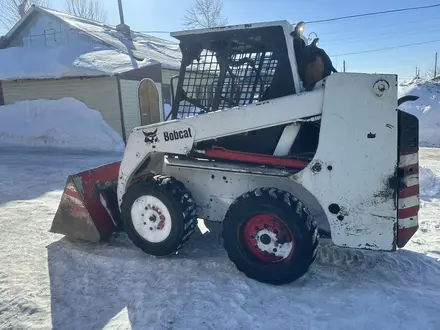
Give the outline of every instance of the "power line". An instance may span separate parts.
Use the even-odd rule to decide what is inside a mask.
[[[397,9],[384,11],[367,13],[352,15],[337,17],[319,20],[307,21],[304,22],[307,24],[314,24],[318,23],[331,22],[348,19],[355,18],[386,14],[393,13],[408,11],[427,9],[438,7],[440,7],[440,2],[439,4],[435,4],[431,5],[414,7],[404,8]],[[140,31],[138,32],[145,33],[156,33],[160,34],[165,33],[167,34],[172,32],[169,31]]]
[[[396,46],[387,47],[369,50],[341,54],[337,54],[331,55],[332,57],[341,56],[345,56],[361,54],[368,53],[376,52],[381,51],[395,49],[413,46],[417,45],[430,44],[428,43],[440,42],[440,39],[437,39],[433,40],[423,42],[415,43],[414,43]]]
[[[370,40],[382,40],[393,39],[401,37],[405,37],[409,36],[418,35],[422,33],[431,32],[437,32],[440,30],[440,26],[433,26],[432,29],[425,29],[427,28],[419,29],[415,29],[408,32],[402,33],[402,31],[390,31],[391,33],[384,34],[380,35],[368,36],[362,36],[351,38],[342,39],[326,40],[322,41],[322,44],[329,45],[344,45],[362,42]]]
[[[413,23],[420,23],[420,19],[417,20],[403,21],[401,21],[395,22],[391,24],[384,24],[386,25],[378,24],[373,24],[375,25],[369,27],[368,30],[369,32],[373,31],[378,30],[382,31],[384,28],[389,27],[397,28],[401,29],[406,27]],[[328,32],[320,32],[319,34],[320,36],[325,35],[347,35],[347,31],[342,29],[332,31]],[[438,21],[440,17],[431,17],[429,18],[424,18],[422,22],[426,22],[432,20]]]
[[[375,12],[360,14],[331,18],[319,20],[310,21],[304,22],[307,24],[311,24],[329,22],[354,18],[371,16],[384,14],[401,12],[406,11],[418,10],[425,9],[440,7],[440,4],[434,4],[432,5],[422,6],[405,8],[390,10],[385,11]]]

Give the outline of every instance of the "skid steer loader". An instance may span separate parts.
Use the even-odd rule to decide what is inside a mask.
[[[334,244],[341,247],[388,251],[404,247],[418,229],[419,191],[418,166],[418,118],[397,109],[402,102],[416,100],[410,96],[397,100],[397,76],[390,74],[334,73],[317,82],[312,90],[306,92],[300,78],[295,46],[297,29],[286,21],[279,21],[172,33],[180,42],[182,61],[179,75],[173,90],[172,119],[136,128],[129,135],[123,160],[69,176],[50,231],[86,241],[98,242],[119,231],[125,231],[134,244],[149,255],[164,256],[177,252],[195,231],[198,219],[223,222],[222,238],[229,257],[239,271],[258,281],[277,284],[288,283],[303,276],[314,261],[320,237],[331,238]]]

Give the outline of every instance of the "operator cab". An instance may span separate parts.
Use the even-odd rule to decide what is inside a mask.
[[[172,109],[173,118],[185,117],[199,113],[215,111],[262,101],[287,95],[294,94],[300,87],[298,78],[292,68],[286,37],[291,40],[289,28],[290,24],[286,22],[251,24],[227,27],[188,31],[171,34],[180,40],[180,47],[182,55],[182,63],[177,86],[173,83],[175,97]]]
[[[304,23],[298,24],[295,29],[286,21],[241,25],[179,32],[170,34],[179,40],[182,57],[182,63],[177,81],[171,81],[173,99],[172,110],[169,119],[183,118],[269,100],[297,93],[302,90],[300,72],[304,72],[304,58],[299,56],[307,45],[307,41],[302,35]],[[201,142],[196,148],[205,149],[214,146],[241,152],[275,155],[280,140],[288,125],[281,125],[207,141]],[[312,122],[301,123],[301,129],[293,133],[290,149],[285,150],[283,156],[302,154],[312,158],[317,149],[320,122]],[[302,42],[298,50],[298,36]]]

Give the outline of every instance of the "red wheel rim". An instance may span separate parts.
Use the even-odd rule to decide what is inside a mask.
[[[251,254],[261,261],[268,263],[272,263],[289,260],[292,256],[295,248],[294,239],[291,231],[285,222],[273,214],[269,214],[261,213],[253,216],[249,219],[244,227],[243,234],[243,239]]]

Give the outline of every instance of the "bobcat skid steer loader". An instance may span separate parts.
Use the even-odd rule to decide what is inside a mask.
[[[175,253],[195,232],[198,218],[223,222],[222,239],[230,259],[241,272],[258,281],[276,284],[288,283],[304,275],[315,259],[319,237],[331,238],[334,244],[341,247],[388,251],[404,247],[418,229],[419,191],[418,166],[418,122],[416,117],[396,109],[400,103],[417,99],[411,96],[397,100],[397,75],[388,74],[333,73],[317,83],[312,91],[305,92],[300,79],[294,46],[294,27],[285,21],[179,32],[171,34],[181,42],[182,62],[177,82],[174,86],[171,120],[135,128],[129,136],[122,161],[69,176],[51,231],[87,241],[98,242],[118,231],[125,231],[135,245],[150,255],[163,256]]]

